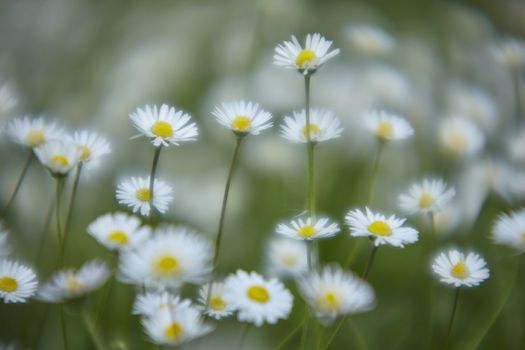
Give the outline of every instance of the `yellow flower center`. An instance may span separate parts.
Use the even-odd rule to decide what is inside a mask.
[[[251,126],[251,119],[246,116],[242,115],[239,115],[234,118],[231,125],[234,130],[245,131]]]
[[[287,254],[283,256],[282,256],[281,260],[284,265],[292,267],[293,266],[297,265],[298,260],[296,255],[291,254]]]
[[[451,151],[456,154],[460,154],[465,150],[467,143],[467,142],[466,138],[464,134],[458,131],[452,131],[450,137],[450,141],[449,146]]]
[[[127,244],[129,240],[128,236],[125,232],[116,230],[110,233],[108,237],[108,241],[121,245],[123,245]]]
[[[160,275],[174,275],[178,272],[180,265],[178,261],[172,256],[164,256],[157,260],[156,267],[155,265],[156,272]]]
[[[377,124],[376,134],[379,138],[387,140],[392,138],[394,133],[394,131],[392,123],[388,121],[380,121],[378,125]]]
[[[150,130],[153,134],[159,137],[163,138],[167,138],[173,136],[173,129],[171,124],[165,121],[157,121],[151,126]]]
[[[82,286],[80,282],[78,280],[74,275],[69,275],[66,281],[66,287],[68,291],[73,292],[73,293],[78,291],[81,290]]]
[[[210,298],[209,305],[211,309],[216,310],[218,311],[223,310],[226,308],[226,304],[224,300],[219,296],[214,296]]]
[[[89,159],[91,153],[89,148],[88,147],[84,145],[80,145],[79,148],[81,151],[81,155],[80,159],[83,161],[85,161]]]
[[[316,57],[316,53],[312,51],[307,49],[303,49],[297,56],[296,60],[296,64],[301,67],[302,67],[307,63],[312,63]]]
[[[434,203],[434,199],[433,196],[428,193],[423,193],[419,199],[419,203],[418,201],[419,208],[424,209],[429,207]]]
[[[136,197],[139,201],[148,202],[151,200],[151,193],[149,189],[150,188],[141,188],[136,191]]]
[[[64,166],[68,166],[69,164],[69,162],[65,156],[61,155],[56,155],[51,158],[51,164],[55,165]]]
[[[18,284],[17,280],[11,277],[7,276],[0,278],[0,290],[8,293],[16,291],[18,288]]]
[[[313,226],[309,225],[306,225],[302,227],[298,230],[299,237],[300,236],[304,238],[309,238],[316,234],[317,232],[317,231]]]
[[[164,336],[170,340],[172,341],[176,341],[180,339],[183,335],[184,333],[183,328],[180,323],[176,322],[173,322],[166,327],[164,331]]]
[[[327,292],[319,298],[319,303],[322,309],[334,311],[339,309],[341,304],[340,298],[336,293],[332,292]]]
[[[319,126],[317,124],[313,123],[309,123],[309,128],[310,136],[314,136],[319,134],[321,130]],[[302,133],[305,138],[308,138],[308,132],[306,124],[301,130]]]
[[[368,231],[376,235],[383,236],[390,236],[392,233],[391,227],[386,222],[382,221],[373,221],[368,227]]]
[[[38,130],[34,130],[29,132],[26,136],[26,141],[30,146],[35,147],[42,145],[45,141],[45,136],[43,132]]]
[[[464,279],[468,277],[469,275],[469,270],[467,266],[464,262],[459,262],[455,264],[451,270],[451,274],[455,277],[460,279]]]
[[[247,291],[247,295],[250,299],[254,301],[262,304],[268,302],[270,298],[270,295],[268,291],[265,287],[258,285],[252,285]]]

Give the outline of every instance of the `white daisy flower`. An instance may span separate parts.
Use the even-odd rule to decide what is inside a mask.
[[[141,226],[141,221],[136,217],[120,212],[115,213],[110,213],[99,217],[87,227],[87,232],[97,240],[101,244],[109,249],[119,251],[129,249],[137,246],[150,237],[150,228],[146,226]]]
[[[317,69],[330,59],[336,56],[340,52],[339,48],[329,51],[333,41],[328,41],[318,33],[307,34],[306,41],[304,49],[293,34],[291,41],[285,41],[277,46],[275,49],[274,60],[274,64],[287,68],[296,69],[302,74],[307,75],[315,73]]]
[[[445,283],[454,285],[456,287],[472,287],[478,285],[489,277],[489,271],[486,262],[480,255],[471,252],[466,255],[458,250],[452,249],[448,251],[440,253],[435,259],[432,265],[433,271],[440,277],[440,281]]]
[[[293,118],[289,116],[284,116],[284,122],[281,126],[281,136],[292,142],[300,143],[304,143],[308,142],[307,136],[310,131],[310,142],[321,142],[340,137],[343,130],[340,122],[331,111],[313,108],[315,109],[310,109],[310,113],[309,117],[310,121],[309,126],[309,130],[306,125],[306,117],[305,110],[298,112],[293,111]]]
[[[96,260],[85,263],[77,270],[69,268],[58,271],[43,285],[38,289],[37,299],[45,302],[54,303],[60,303],[68,299],[80,298],[101,287],[106,282],[110,275],[109,267],[104,263]]]
[[[133,305],[132,314],[146,316],[153,316],[157,313],[165,309],[173,310],[180,307],[187,307],[191,306],[191,301],[187,299],[181,299],[180,297],[165,291],[159,292],[148,292],[138,295],[137,296]]]
[[[293,277],[300,275],[308,270],[307,253],[308,255],[306,242],[298,240],[283,238],[275,238],[270,241],[266,258],[268,271],[271,276],[284,277],[288,276]]]
[[[408,214],[423,213],[437,213],[443,209],[455,195],[455,191],[454,187],[450,187],[441,179],[427,179],[422,180],[422,183],[415,183],[410,186],[407,193],[401,194],[398,199],[400,209]]]
[[[239,312],[237,316],[239,321],[252,323],[259,327],[265,323],[274,324],[280,319],[287,319],[291,311],[293,304],[293,296],[284,286],[280,281],[274,278],[267,280],[255,272],[248,273],[239,269],[235,274],[233,274],[226,278],[224,289],[224,295],[226,302]]]
[[[508,39],[501,40],[498,44],[493,46],[492,51],[494,57],[499,63],[508,67],[512,69],[517,69],[525,66],[525,41],[512,38],[506,38]]]
[[[213,282],[202,286],[199,290],[198,297],[199,302],[202,306],[202,311],[203,309],[205,315],[209,316],[217,320],[219,320],[229,316],[235,311],[231,305],[226,302],[224,295],[224,283],[220,282]]]
[[[144,284],[149,287],[159,288],[168,287],[178,287],[183,283],[202,283],[211,270],[211,262],[213,251],[211,243],[192,230],[182,226],[164,226],[156,229],[152,234],[151,238],[133,249],[122,253],[119,267],[121,274],[121,279],[125,282],[136,284]]]
[[[271,127],[273,125],[271,121],[271,114],[261,109],[257,103],[242,101],[243,100],[226,103],[222,103],[221,106],[216,106],[212,113],[216,118],[219,123],[232,130],[235,134],[243,136],[247,134],[258,135],[261,131]]]
[[[176,346],[192,340],[198,337],[205,335],[213,330],[212,326],[203,322],[199,311],[193,307],[179,307],[174,309],[165,308],[148,317],[144,317],[141,322],[146,333],[154,343],[169,346]]]
[[[151,211],[151,203],[154,208],[163,214],[168,210],[168,204],[173,200],[172,191],[172,187],[160,180],[155,179],[153,184],[154,198],[151,198],[150,185],[150,178],[149,176],[145,178],[132,177],[121,182],[117,185],[116,197],[119,203],[130,207],[134,213],[139,212],[144,216],[149,216]]]
[[[44,145],[46,142],[63,138],[64,134],[63,130],[59,129],[55,123],[48,123],[41,117],[32,119],[27,116],[14,119],[6,124],[5,131],[12,141],[26,147],[33,148]]]
[[[358,237],[362,236],[372,238],[375,246],[386,244],[398,247],[404,247],[404,245],[414,243],[418,240],[418,231],[410,227],[403,226],[405,219],[397,218],[394,214],[387,218],[384,214],[374,213],[367,207],[365,213],[358,209],[349,211],[345,218],[346,222],[350,229],[351,236]]]
[[[283,223],[277,225],[276,232],[282,235],[293,239],[302,240],[311,240],[331,237],[337,234],[340,230],[338,224],[325,217],[319,218],[313,221],[311,217],[304,218],[306,219],[300,218],[292,220],[287,224]]]
[[[111,148],[109,142],[105,138],[101,136],[97,133],[84,130],[82,131],[75,131],[73,135],[69,137],[69,141],[76,145],[81,151],[80,161],[88,167],[94,167],[102,156],[111,152]]]
[[[35,153],[40,161],[50,172],[54,176],[59,176],[57,177],[65,176],[73,169],[77,166],[81,158],[81,150],[74,144],[70,142],[54,140],[46,143],[36,148]]]
[[[37,277],[33,270],[17,262],[6,260],[0,260],[0,298],[6,303],[22,303],[35,294],[38,284]]]
[[[506,214],[500,215],[495,224],[492,230],[492,237],[495,243],[507,245],[515,248],[521,251],[525,251],[525,208]]]
[[[156,147],[162,146],[177,145],[181,142],[192,141],[197,139],[198,131],[195,123],[189,123],[191,118],[190,115],[165,104],[162,104],[159,109],[156,105],[151,106],[147,105],[143,107],[144,109],[139,108],[133,113],[129,115],[136,129],[145,136],[150,138],[152,144]],[[142,136],[138,134],[136,137]]]
[[[365,113],[363,120],[365,127],[381,141],[397,141],[405,139],[412,136],[414,134],[414,130],[406,119],[382,110],[372,110]]]
[[[484,145],[484,135],[476,125],[468,120],[460,117],[449,117],[442,120],[439,130],[439,142],[444,151],[457,158],[474,156],[481,151]]]
[[[366,281],[362,280],[350,272],[346,272],[336,265],[326,266],[320,271],[312,271],[303,276],[298,278],[298,290],[302,296],[315,312],[316,316],[322,320],[330,321],[339,316],[350,314],[358,313],[370,310],[375,306],[375,294],[372,288]]]
[[[353,47],[362,54],[374,56],[386,54],[393,50],[395,43],[394,37],[384,30],[376,26],[364,23],[360,24],[354,24],[349,26],[345,29],[345,33]]]

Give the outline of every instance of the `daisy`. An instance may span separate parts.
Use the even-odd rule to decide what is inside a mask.
[[[204,314],[218,320],[222,319],[231,315],[234,311],[233,307],[228,303],[226,301],[224,295],[224,283],[220,282],[212,282],[214,283],[204,285],[199,289],[198,298],[199,302],[201,303]]]
[[[73,143],[66,141],[60,141],[57,140],[48,142],[35,149],[35,153],[40,161],[50,172],[54,177],[62,177],[67,175],[71,170],[77,166],[81,158],[81,150]]]
[[[525,251],[525,208],[506,214],[500,215],[495,224],[492,230],[492,237],[494,242],[510,246],[522,251]]]
[[[303,241],[284,238],[275,238],[270,241],[267,251],[267,266],[269,274],[273,276],[280,276],[284,277],[289,276],[294,277],[300,275],[308,270],[307,254],[307,244]]]
[[[109,142],[105,138],[94,132],[84,131],[75,131],[73,136],[69,137],[69,141],[74,144],[79,148],[81,152],[80,161],[84,164],[89,167],[95,166],[98,161],[100,157],[111,152],[111,148]]]
[[[146,178],[140,178],[132,177],[121,182],[117,185],[116,197],[119,203],[131,207],[134,213],[139,212],[144,216],[149,216],[151,211],[151,205],[162,214],[168,210],[168,205],[173,199],[172,194],[172,187],[160,180],[155,179],[153,184],[154,198],[151,198],[150,185],[150,176]]]
[[[458,158],[465,157],[471,157],[478,153],[484,147],[484,135],[475,124],[466,119],[459,117],[449,117],[442,120],[439,130],[439,142],[444,151]]]
[[[292,41],[285,41],[277,46],[275,49],[274,60],[274,64],[285,67],[286,68],[297,69],[301,74],[308,75],[315,73],[317,69],[330,59],[336,56],[340,52],[339,48],[329,51],[333,41],[328,41],[318,33],[308,34],[306,40],[304,49],[298,41],[295,36],[292,35]]]
[[[396,141],[403,140],[413,135],[414,131],[408,121],[394,114],[384,111],[372,110],[365,113],[363,121],[367,129],[377,138],[382,141]]]
[[[350,229],[351,236],[358,237],[363,236],[372,238],[375,246],[387,244],[397,247],[403,247],[407,244],[414,243],[418,240],[418,231],[410,227],[403,226],[405,219],[397,218],[394,214],[387,218],[384,214],[374,213],[367,207],[365,213],[358,209],[349,211],[345,218],[346,222]]]
[[[395,45],[395,39],[386,31],[378,27],[365,23],[357,24],[351,25],[346,28],[345,32],[353,47],[358,51],[366,55],[382,55],[392,51]]]
[[[39,147],[49,141],[63,138],[64,132],[56,126],[56,123],[47,123],[42,117],[31,119],[27,116],[23,118],[18,118],[14,119],[7,124],[5,131],[10,138],[15,142],[23,146],[31,148]]]
[[[525,43],[521,40],[516,39],[512,38],[507,39],[503,40],[492,48],[492,52],[494,57],[499,63],[508,67],[512,69],[519,69],[525,65]]]
[[[300,218],[291,221],[287,224],[282,223],[277,226],[276,232],[287,237],[299,240],[311,240],[331,237],[337,234],[340,230],[338,224],[334,222],[330,222],[330,219],[326,218],[319,218],[314,221],[311,217],[307,217],[306,219]]]
[[[87,232],[97,240],[101,244],[109,249],[118,251],[125,250],[140,244],[150,236],[150,227],[141,227],[141,221],[136,217],[120,212],[110,213],[99,217],[87,227]]]
[[[287,319],[291,311],[293,304],[293,296],[284,286],[280,281],[274,278],[267,280],[255,272],[248,273],[239,269],[235,274],[233,274],[226,278],[224,289],[224,298],[232,307],[238,311],[237,317],[239,321],[252,323],[259,327],[265,323],[274,324],[280,319]]]
[[[143,107],[144,109],[139,108],[133,113],[129,115],[136,129],[143,135],[150,138],[152,144],[156,147],[162,146],[177,145],[181,142],[192,141],[197,139],[198,131],[195,123],[189,123],[191,118],[190,115],[165,104],[162,104],[159,109],[156,105],[151,106],[147,105]],[[140,134],[134,137],[140,137]]]
[[[427,179],[422,180],[422,183],[415,183],[410,186],[407,193],[403,193],[398,197],[399,207],[408,214],[423,213],[427,213],[434,214],[441,211],[450,200],[454,197],[455,193],[454,187],[450,187],[441,179]]]
[[[243,100],[226,103],[222,103],[221,106],[216,106],[212,113],[216,118],[219,123],[232,130],[235,134],[242,136],[247,134],[258,135],[261,131],[271,127],[272,125],[271,119],[272,117],[270,113],[260,109],[257,103],[242,101]]]
[[[121,279],[125,282],[136,284],[144,284],[149,287],[159,288],[168,287],[178,287],[183,283],[202,283],[211,270],[211,260],[213,252],[210,242],[188,228],[181,226],[171,226],[158,227],[152,234],[151,238],[133,249],[122,253],[119,267],[121,275]]]
[[[57,272],[38,290],[37,298],[42,301],[52,303],[60,303],[68,299],[79,298],[101,287],[106,282],[110,275],[110,271],[106,263],[94,260],[86,263],[77,270],[69,268]]]
[[[353,273],[344,271],[337,265],[326,266],[320,271],[312,271],[298,279],[298,290],[302,296],[313,309],[317,317],[328,321],[332,320],[339,316],[367,311],[371,309],[375,306],[375,294],[371,286],[365,281],[355,276]]]
[[[149,316],[153,316],[157,313],[165,309],[173,310],[180,307],[187,307],[191,306],[190,300],[186,299],[181,300],[181,298],[168,292],[165,291],[161,292],[148,292],[141,294],[137,296],[133,305],[132,314],[138,315]]]
[[[281,136],[292,142],[301,143],[308,143],[308,138],[307,137],[309,132],[311,142],[321,142],[340,137],[343,130],[340,122],[333,113],[327,110],[317,109],[311,109],[309,117],[309,131],[306,125],[306,120],[305,109],[299,112],[293,112],[293,117],[287,116],[284,117],[284,122],[281,126]]]
[[[440,253],[434,261],[432,265],[432,269],[439,277],[441,282],[454,285],[456,287],[472,287],[478,285],[489,277],[489,271],[486,262],[480,255],[471,252],[466,255],[458,250],[452,249],[448,251]]]
[[[38,283],[37,278],[32,269],[13,261],[7,260],[0,260],[0,298],[6,303],[22,303],[35,294]]]

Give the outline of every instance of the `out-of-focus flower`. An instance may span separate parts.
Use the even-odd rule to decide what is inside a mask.
[[[486,267],[486,262],[480,255],[471,252],[466,255],[458,250],[452,249],[448,251],[440,253],[434,261],[432,265],[432,269],[439,277],[441,282],[453,285],[456,287],[472,287],[478,285],[489,277],[489,271]]]
[[[6,303],[24,303],[29,298],[35,294],[38,284],[36,275],[33,270],[17,262],[6,260],[0,260],[0,298]]]
[[[289,116],[284,116],[284,122],[281,126],[281,135],[289,141],[300,143],[305,143],[309,140],[307,138],[309,130],[310,141],[315,142],[321,142],[340,137],[343,130],[340,122],[329,110],[315,109],[311,109],[309,117],[310,120],[309,127],[307,127],[305,110],[298,112],[293,112],[293,118]]]
[[[363,54],[372,56],[383,55],[392,51],[395,46],[395,40],[393,36],[379,27],[365,23],[358,24],[354,24],[350,25],[345,28],[345,33],[351,44],[357,51]]]
[[[181,299],[180,297],[165,291],[160,291],[158,292],[148,292],[137,295],[137,296],[133,305],[132,313],[136,315],[148,316],[152,316],[165,309],[172,310],[181,307],[187,307],[191,306],[191,301],[187,299]]]
[[[423,213],[430,213],[434,214],[442,210],[447,203],[455,196],[455,190],[453,187],[449,187],[442,179],[425,179],[420,183],[415,183],[410,186],[407,193],[404,193],[399,196],[398,200],[400,209],[408,214]]]
[[[173,200],[172,191],[172,187],[160,180],[155,179],[153,183],[153,189],[154,195],[151,199],[150,184],[150,176],[146,178],[140,178],[132,177],[121,182],[117,185],[116,197],[119,203],[131,207],[134,213],[137,212],[144,216],[149,216],[151,211],[151,205],[161,213],[165,213],[168,209],[168,204]]]
[[[68,141],[63,141],[56,140],[48,142],[35,149],[35,153],[40,161],[49,171],[54,177],[62,177],[67,175],[70,171],[76,167],[80,160],[82,152],[75,144]]]
[[[73,136],[69,138],[69,141],[74,144],[79,148],[81,152],[80,161],[84,164],[89,168],[93,168],[98,162],[102,156],[111,152],[111,148],[109,142],[105,138],[94,132],[89,132],[84,130],[74,132]]]
[[[492,48],[492,52],[495,58],[499,63],[508,67],[512,69],[518,69],[525,66],[525,42],[514,38],[507,38],[494,45]]]
[[[511,159],[525,166],[525,127],[509,138],[507,147],[508,153]]]
[[[464,116],[478,125],[487,133],[497,131],[498,115],[498,111],[493,98],[484,91],[476,87],[460,84],[453,84],[448,90],[448,107],[451,113],[451,114]]]
[[[286,237],[298,240],[311,240],[331,237],[337,234],[340,230],[338,224],[325,217],[318,218],[314,220],[310,217],[302,218],[293,219],[288,223],[282,223],[277,226],[276,232]]]
[[[257,103],[242,101],[233,101],[235,102],[223,103],[214,109],[212,113],[216,118],[219,123],[231,129],[235,134],[243,136],[247,134],[258,135],[261,131],[271,127],[272,125],[271,118],[272,118],[271,114],[259,108]]]
[[[484,145],[484,135],[475,124],[461,117],[449,117],[442,120],[439,130],[439,141],[441,146],[445,152],[457,158],[461,158],[474,156],[481,151]]]
[[[6,114],[16,107],[18,103],[18,97],[12,86],[9,82],[7,82],[0,85],[0,116]]]
[[[409,122],[403,118],[385,111],[372,110],[365,113],[363,121],[367,129],[377,138],[382,141],[397,141],[405,139],[413,135],[414,131]]]
[[[41,117],[32,119],[27,116],[22,118],[16,118],[7,123],[5,130],[6,133],[12,141],[24,146],[31,148],[35,148],[43,145],[47,142],[54,140],[59,140],[64,139],[64,131],[56,126],[56,122],[48,123]]]
[[[492,237],[495,243],[507,245],[512,247],[521,251],[525,251],[525,209],[514,211],[509,214],[503,214],[497,219],[492,231]]]
[[[267,270],[270,275],[280,277],[295,277],[307,271],[308,270],[307,257],[307,247],[305,242],[297,240],[284,238],[275,238],[270,241],[267,251]]]
[[[224,294],[224,282],[213,282],[203,285],[199,290],[198,295],[198,299],[204,314],[218,320],[225,318],[233,314],[234,310],[235,311],[231,304],[226,301]]]
[[[12,249],[9,243],[8,236],[9,236],[8,232],[3,226],[1,222],[0,223],[0,258],[2,258],[6,257],[11,253]]]

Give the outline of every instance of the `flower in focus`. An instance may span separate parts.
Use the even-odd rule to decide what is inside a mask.
[[[99,217],[87,227],[87,232],[97,240],[101,244],[111,250],[125,250],[136,246],[146,240],[150,235],[150,229],[147,227],[141,227],[141,221],[136,217],[120,212],[110,213]]]
[[[27,116],[23,118],[16,118],[6,124],[5,131],[10,138],[14,142],[26,147],[33,148],[41,146],[48,142],[48,141],[62,139],[64,135],[64,132],[56,126],[56,123],[47,123],[42,117],[31,119]]]
[[[187,307],[191,306],[190,300],[186,299],[181,300],[180,297],[165,291],[159,292],[148,292],[138,295],[137,296],[133,305],[132,314],[146,316],[151,316],[165,309],[173,310],[173,309],[181,307]]]
[[[307,257],[307,247],[305,242],[300,240],[283,238],[275,238],[270,241],[266,257],[268,274],[272,276],[283,277],[294,277],[300,275],[308,270]]]
[[[398,200],[400,209],[408,214],[423,213],[430,213],[434,214],[442,210],[445,206],[455,195],[455,189],[452,187],[448,187],[446,183],[441,179],[424,179],[422,183],[415,183],[410,186],[407,193],[404,193],[399,196]]]
[[[310,121],[308,129],[306,125],[306,117],[305,110],[298,112],[293,111],[293,118],[288,116],[284,116],[284,122],[281,126],[281,135],[287,140],[298,143],[304,143],[308,142],[308,131],[311,142],[321,142],[340,137],[343,130],[340,121],[335,117],[333,113],[327,110],[317,109],[311,109],[309,117]]]
[[[36,275],[32,269],[13,261],[7,260],[0,260],[0,298],[6,303],[22,303],[35,294],[38,284]]]
[[[69,141],[74,144],[79,148],[81,152],[80,161],[84,164],[89,167],[94,167],[98,161],[100,157],[111,152],[111,148],[109,142],[105,138],[94,132],[89,132],[85,130],[81,131],[75,131],[73,136],[69,137]]]
[[[36,148],[35,153],[40,161],[49,171],[54,177],[62,177],[67,175],[71,170],[77,166],[81,158],[81,150],[73,143],[66,141],[62,141],[54,140],[46,143]]]
[[[132,177],[121,182],[117,185],[116,197],[119,203],[129,206],[134,213],[139,212],[144,216],[149,216],[151,211],[151,205],[162,214],[168,210],[168,205],[173,199],[172,194],[172,187],[160,180],[155,179],[153,183],[154,196],[151,199],[150,184],[150,176],[146,178],[140,178]]]
[[[405,139],[413,135],[414,131],[408,121],[396,115],[383,111],[373,110],[367,112],[364,117],[364,123],[367,129],[378,139],[382,141],[397,141]]]
[[[484,147],[484,135],[475,124],[466,119],[458,117],[449,117],[442,120],[439,131],[439,141],[441,146],[445,152],[457,158],[470,157],[475,155]]]
[[[212,113],[216,118],[219,123],[230,129],[237,135],[248,135],[246,134],[258,135],[261,131],[271,127],[272,125],[271,119],[272,117],[270,113],[260,109],[257,103],[242,101],[233,101],[235,102],[223,103],[214,109]]]
[[[492,231],[492,237],[494,242],[510,246],[521,251],[525,251],[525,209],[519,209],[521,210],[514,211],[509,214],[503,214],[497,219]]]
[[[484,259],[477,254],[471,252],[466,255],[458,250],[453,249],[446,252],[443,252],[438,255],[433,262],[432,267],[433,271],[439,276],[441,282],[454,285],[456,287],[472,287],[478,285],[489,277],[489,272]]]
[[[224,295],[224,283],[220,282],[214,282],[203,285],[199,290],[198,295],[198,299],[204,314],[213,318],[217,320],[227,317],[233,314],[234,310],[230,304],[226,302]]]
[[[282,235],[293,239],[302,240],[311,240],[331,237],[337,234],[340,230],[338,224],[334,222],[330,222],[330,219],[326,218],[319,218],[313,221],[311,217],[307,217],[306,219],[300,218],[291,221],[287,224],[282,223],[277,226],[276,232]]]
[[[354,24],[347,27],[345,33],[353,47],[359,52],[366,55],[374,56],[387,54],[392,51],[395,45],[395,39],[386,31],[376,26],[364,23],[359,24]]]

